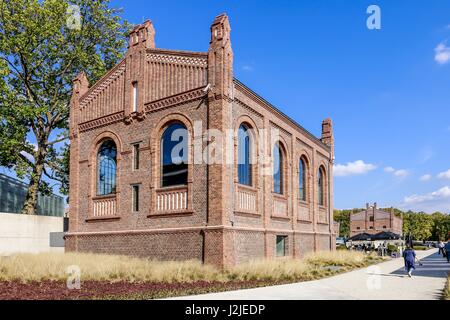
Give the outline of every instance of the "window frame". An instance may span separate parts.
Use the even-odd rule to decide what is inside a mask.
[[[285,174],[286,176],[285,169],[286,171],[285,164],[286,158],[284,149],[280,141],[279,141],[274,144],[272,152],[273,154],[273,161],[272,170],[273,168],[272,181],[273,185],[272,190],[273,193],[280,196],[285,196],[286,191],[285,182]],[[276,148],[278,149],[279,159],[277,159],[279,163],[279,183],[277,184],[275,179],[276,175],[275,170],[275,162],[276,164],[275,152]],[[279,191],[275,188],[279,185]]]
[[[180,121],[170,121],[163,127],[159,142],[160,144],[159,153],[160,151],[159,158],[159,166],[160,166],[159,170],[160,174],[159,185],[160,188],[173,188],[185,186],[187,187],[189,184],[189,157],[190,147],[189,143],[190,139],[188,127],[187,128],[186,124]],[[183,153],[183,157],[185,162],[187,163],[183,163],[186,169],[183,169],[185,176],[185,182],[181,183],[165,185],[164,182],[164,141],[165,135],[167,131],[170,127],[175,125],[179,125],[186,130],[186,141],[182,143],[186,143],[186,154]]]
[[[254,187],[253,159],[254,145],[254,140],[251,133],[252,127],[243,121],[238,127],[237,144],[237,180],[238,184],[249,187]],[[244,144],[244,151],[245,163],[241,164],[240,162],[241,148],[242,147],[241,140],[241,132],[245,131]],[[242,165],[246,165],[246,176],[242,177],[243,179],[241,180],[241,172]]]
[[[118,163],[118,148],[116,143],[113,139],[109,138],[101,141],[98,145],[96,155],[96,184],[95,193],[97,197],[102,197],[115,195],[117,193]],[[113,183],[111,187],[111,191],[107,193],[105,192],[106,185],[104,181],[102,186],[101,184],[100,175],[102,168],[102,163],[101,154],[103,146],[108,143],[111,143],[115,149],[115,154],[112,160],[114,161],[115,168],[114,169],[114,174]]]
[[[299,159],[298,179],[299,185],[298,187],[299,197],[298,197],[300,201],[307,202],[308,200],[308,162],[305,156],[303,154]],[[303,188],[302,189],[301,184],[303,184]],[[301,190],[303,189],[303,195],[301,191]]]

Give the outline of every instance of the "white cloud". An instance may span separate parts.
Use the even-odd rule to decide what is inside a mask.
[[[363,160],[358,160],[353,162],[349,162],[345,165],[338,164],[334,166],[334,175],[337,176],[343,176],[358,175],[365,174],[372,170],[376,169],[376,166],[372,164],[366,164]]]
[[[426,174],[420,177],[420,181],[427,181],[431,180],[432,176],[430,174]]]
[[[445,42],[440,42],[434,50],[435,52],[435,56],[434,58],[436,62],[440,64],[444,64],[450,61],[450,47],[447,47]]]
[[[409,196],[405,197],[403,203],[401,207],[414,210],[419,210],[431,213],[435,211],[449,212],[450,206],[450,186],[446,186],[438,190],[427,194],[421,195],[416,194]]]
[[[242,65],[242,70],[247,71],[253,71],[254,67],[253,69],[253,66],[249,65],[244,65],[243,67]]]
[[[437,177],[440,179],[450,179],[450,169],[444,172],[439,173]]]
[[[405,177],[409,175],[409,172],[408,171],[404,169],[399,169],[401,170],[395,170],[397,171],[393,172],[394,175],[398,177]]]
[[[407,170],[403,169],[401,169],[397,170],[392,167],[387,167],[383,169],[385,170],[384,171],[388,173],[392,173],[394,176],[401,177],[405,177],[409,175],[409,172]]]

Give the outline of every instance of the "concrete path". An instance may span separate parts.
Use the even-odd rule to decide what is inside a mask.
[[[440,299],[450,268],[450,264],[443,257],[438,255],[436,248],[425,252],[417,251],[417,257],[422,260],[423,266],[416,265],[416,270],[411,278],[405,275],[402,258],[395,259],[366,268],[319,280],[276,286],[200,295],[175,298],[176,299],[201,300],[307,300],[313,299],[318,300],[327,299],[348,300],[352,299],[375,300],[379,299],[394,300],[410,300],[414,299],[423,300]]]

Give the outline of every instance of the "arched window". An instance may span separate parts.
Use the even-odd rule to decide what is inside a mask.
[[[325,173],[323,168],[322,165],[319,169],[318,174],[318,201],[319,205],[324,206],[325,204],[324,193],[325,195],[324,191]]]
[[[107,140],[102,143],[99,149],[97,156],[97,164],[98,168],[97,181],[97,195],[107,195],[112,194],[116,192],[117,161],[117,151],[116,144],[111,140]]]
[[[252,184],[252,166],[250,162],[251,156],[251,141],[248,128],[244,123],[239,127],[238,134],[238,182],[241,184],[251,186]]]
[[[300,159],[299,166],[299,196],[300,200],[305,201],[306,201],[306,165],[305,160],[302,156]]]
[[[173,123],[166,128],[161,139],[161,186],[165,187],[181,185],[187,185],[188,175],[188,132],[185,125],[181,123]]]
[[[274,193],[281,194],[285,193],[284,192],[283,188],[283,184],[284,174],[283,169],[284,164],[283,153],[279,144],[277,142],[274,147],[273,154],[273,171],[274,189]]]

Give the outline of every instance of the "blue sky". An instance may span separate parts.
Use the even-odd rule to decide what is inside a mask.
[[[226,12],[230,18],[235,76],[316,135],[320,135],[321,121],[330,116],[334,123],[336,150],[335,207],[340,209],[364,206],[366,202],[377,202],[383,206],[392,206],[430,212],[437,210],[450,211],[450,1],[339,1],[335,0],[285,1],[216,0],[200,1],[125,1],[113,0],[111,5],[123,8],[125,18],[132,23],[140,23],[147,17],[153,21],[156,31],[156,46],[162,48],[207,51],[209,42],[209,26],[216,15]],[[367,6],[377,4],[381,10],[381,30],[369,30],[366,26]]]

